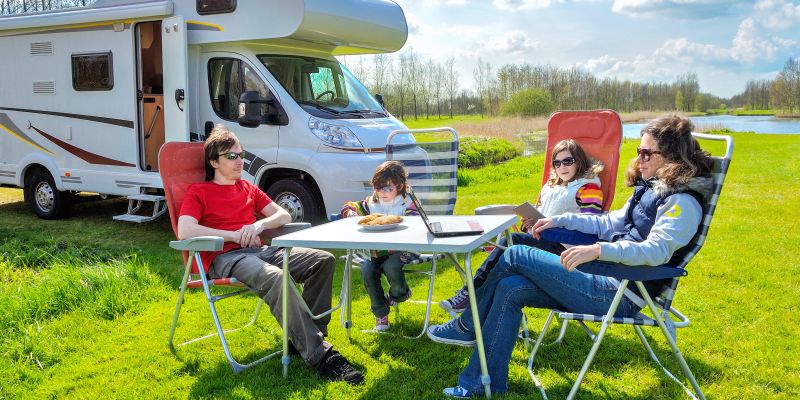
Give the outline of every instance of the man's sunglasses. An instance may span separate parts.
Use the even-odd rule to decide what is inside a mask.
[[[398,187],[395,185],[388,185],[379,188],[375,188],[376,191],[384,192],[385,193],[389,193],[396,189]]]
[[[572,165],[575,163],[575,159],[572,157],[568,157],[561,160],[554,160],[553,159],[552,164],[555,169],[560,168],[562,164],[567,167]]]
[[[661,151],[656,150],[644,149],[637,147],[637,155],[645,162],[650,161],[652,155],[657,154],[661,154]]]
[[[243,151],[239,153],[233,152],[222,153],[218,155],[221,156],[227,159],[232,161],[237,159],[238,158],[244,159],[246,153],[247,152]]]

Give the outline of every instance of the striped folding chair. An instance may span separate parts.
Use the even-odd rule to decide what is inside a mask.
[[[386,150],[386,160],[401,162],[408,174],[408,182],[428,215],[452,215],[455,207],[457,188],[458,136],[453,128],[431,128],[433,129],[401,130],[392,132],[387,139]],[[415,339],[422,337],[428,328],[437,261],[444,258],[445,254],[422,254],[405,265],[404,270],[408,273],[428,275],[429,281],[427,299],[423,301],[409,300],[409,303],[426,303],[425,318],[422,330],[418,335],[404,337]],[[416,140],[412,135],[421,134],[443,134],[452,135],[452,140],[429,142]],[[357,269],[361,262],[369,259],[369,252],[353,250],[352,255],[352,267]],[[466,274],[455,259],[451,259],[463,278]],[[395,306],[396,315],[399,319],[399,306]],[[430,268],[423,267],[430,262]]]
[[[258,318],[263,302],[258,298],[253,316],[247,324],[239,328],[226,330],[222,327],[215,304],[221,300],[248,293],[251,291],[235,278],[211,279],[207,277],[208,266],[203,265],[201,252],[222,250],[224,241],[222,237],[205,236],[170,242],[170,247],[183,252],[184,270],[168,339],[168,345],[173,354],[177,354],[174,339],[185,291],[202,288],[209,305],[216,332],[185,341],[176,346],[183,346],[213,337],[218,336],[225,355],[234,372],[237,373],[271,358],[281,355],[282,351],[276,351],[249,363],[243,364],[234,358],[229,349],[226,334],[246,328],[254,324]],[[159,165],[172,227],[176,237],[179,213],[186,190],[191,183],[204,181],[205,174],[203,143],[168,142],[163,145],[159,153]],[[277,229],[265,231],[261,238],[267,241],[271,238],[309,227],[309,223],[291,223]],[[212,289],[219,287],[237,288],[239,289],[212,296]],[[306,304],[301,301],[309,315],[318,319],[334,310],[315,317]],[[283,360],[285,367],[289,360]],[[291,285],[296,292],[298,287]]]
[[[724,157],[714,157],[714,165],[712,175],[714,182],[713,194],[704,205],[704,216],[700,227],[690,243],[690,250],[677,266],[638,267],[616,266],[578,267],[582,272],[612,277],[621,282],[607,314],[599,315],[567,313],[554,310],[550,312],[529,356],[528,365],[528,372],[546,400],[546,392],[532,370],[535,356],[554,317],[566,320],[602,323],[598,333],[593,333],[586,328],[593,345],[569,394],[568,399],[574,398],[610,324],[632,325],[650,356],[669,378],[678,383],[692,399],[705,398],[696,380],[677,345],[676,328],[682,328],[689,325],[689,319],[672,306],[679,279],[687,274],[686,266],[699,251],[704,244],[731,160],[733,149],[733,141],[730,136],[693,133],[694,138],[726,142],[726,151]],[[692,387],[694,392],[687,387],[661,363],[652,348],[642,330],[642,326],[659,327]],[[634,299],[640,306],[649,308],[652,316],[641,313],[632,318],[613,317],[623,295]],[[643,281],[670,279],[655,299],[651,298],[645,289]],[[641,294],[641,298],[626,288],[632,280]]]

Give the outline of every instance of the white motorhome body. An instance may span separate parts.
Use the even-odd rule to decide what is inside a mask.
[[[94,192],[113,195],[133,196],[163,188],[158,172],[157,151],[165,141],[202,141],[216,124],[223,123],[238,135],[247,153],[244,176],[261,187],[298,220],[317,218],[338,211],[344,201],[364,198],[371,190],[370,178],[376,166],[384,159],[383,148],[389,132],[406,128],[386,111],[334,56],[397,51],[407,39],[406,20],[399,6],[387,0],[273,0],[251,1],[219,0],[99,0],[90,7],[0,17],[0,172],[0,185],[22,187],[34,211],[44,218],[56,218],[67,208],[70,192]],[[238,104],[243,93],[255,94],[260,113],[240,127],[247,106]]]

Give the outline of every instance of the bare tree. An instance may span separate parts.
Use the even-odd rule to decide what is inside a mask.
[[[454,106],[453,102],[459,88],[458,77],[457,73],[454,68],[455,62],[455,57],[451,57],[446,60],[445,65],[446,82],[445,89],[448,95],[449,101],[449,106],[450,118],[453,118]]]

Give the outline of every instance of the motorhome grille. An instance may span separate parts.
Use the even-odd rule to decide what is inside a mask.
[[[55,81],[33,81],[33,94],[55,94]]]
[[[50,55],[54,54],[54,47],[52,42],[34,42],[30,44],[30,51],[31,55]]]

